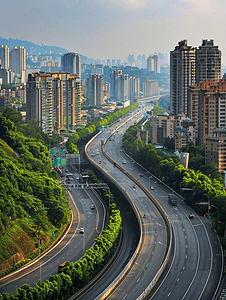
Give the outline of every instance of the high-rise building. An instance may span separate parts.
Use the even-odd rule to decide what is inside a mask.
[[[196,54],[196,81],[197,85],[200,81],[202,81],[206,79],[213,79],[214,82],[219,80],[220,78],[221,80],[221,52],[218,48],[218,46],[215,46],[213,40],[203,40],[201,46],[197,49]]]
[[[187,45],[187,40],[183,40],[178,43],[174,50],[170,52],[170,110],[172,114],[176,114],[180,112],[187,114],[187,90],[189,86],[193,85],[202,81],[206,79],[212,79],[213,82],[218,81],[221,77],[221,52],[218,48],[218,46],[214,46],[213,40],[203,40],[201,45],[198,49]]]
[[[110,76],[110,87],[111,97],[114,99],[116,99],[116,86],[117,78],[121,76],[122,76],[122,70],[115,69],[117,70],[112,70]]]
[[[191,121],[195,122],[197,139],[197,145],[202,146],[205,142],[205,137],[208,135],[212,135],[214,130],[218,128],[226,128],[226,79],[220,79],[219,82],[216,82],[212,79],[208,79],[203,81],[188,88],[188,116],[191,120]]]
[[[140,78],[133,77],[129,77],[129,93],[128,95],[129,99],[134,99],[134,100],[140,97]]]
[[[14,72],[16,76],[20,77],[21,81],[21,83],[25,83],[25,79],[26,63],[26,49],[22,46],[16,47],[16,46],[10,51],[9,56],[10,69]]]
[[[133,65],[135,61],[133,53],[132,55],[130,54],[127,59],[128,63],[128,65],[133,66]]]
[[[4,69],[9,69],[9,47],[8,49],[7,45],[1,45],[0,48],[0,53],[1,67]]]
[[[152,71],[156,73],[160,73],[160,57],[157,55],[150,55],[147,59],[147,71]]]
[[[147,63],[146,62],[146,56],[144,53],[142,56],[142,68],[146,68]]]
[[[81,89],[80,80],[78,76],[74,74],[73,75],[66,72],[52,72],[50,73],[32,73],[28,75],[26,99],[27,97],[27,121],[36,119],[38,126],[42,127],[44,132],[50,135],[52,135],[54,131],[59,133],[61,129],[74,129],[74,127],[81,122]]]
[[[143,84],[143,93],[144,97],[147,97],[158,96],[159,94],[158,80],[156,79],[152,80],[146,80]]]
[[[61,69],[63,72],[67,72],[72,74],[76,74],[81,80],[81,59],[79,55],[73,52],[71,52],[64,54],[61,58]]]
[[[195,76],[196,66],[195,64],[196,48],[187,45],[187,40],[182,40],[184,41],[180,41],[173,51],[170,52],[170,109],[171,113],[175,115],[179,113],[183,113],[187,114],[187,88],[195,83]]]
[[[101,106],[104,104],[103,98],[104,100],[103,85],[103,78],[98,74],[92,74],[94,75],[90,75],[86,82],[87,88],[87,95],[89,100],[89,104]]]
[[[116,93],[116,100],[118,101],[125,102],[129,100],[128,94],[129,92],[129,81],[128,74],[123,74],[117,78],[116,81],[115,91]]]

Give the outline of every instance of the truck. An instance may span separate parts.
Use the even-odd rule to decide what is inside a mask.
[[[168,196],[168,200],[171,205],[173,206],[177,206],[177,196],[176,198],[175,194],[169,194]]]

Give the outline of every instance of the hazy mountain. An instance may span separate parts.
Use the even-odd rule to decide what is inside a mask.
[[[15,46],[23,46],[26,48],[26,52],[29,54],[34,54],[32,55],[39,54],[63,54],[69,52],[69,51],[63,48],[55,46],[39,45],[37,45],[29,41],[24,41],[19,39],[15,39],[7,38],[8,39],[2,38],[0,35],[0,45],[7,45],[10,51]]]
[[[37,45],[29,41],[25,41],[18,39],[4,38],[0,36],[0,45],[7,45],[9,49],[10,50],[11,50],[16,46],[24,46],[26,50],[27,54],[36,55],[38,54],[47,55],[51,54],[53,56],[60,56],[71,51],[64,48],[55,46],[39,45]],[[89,59],[86,56],[79,54],[81,58],[81,62],[84,63],[89,63]]]

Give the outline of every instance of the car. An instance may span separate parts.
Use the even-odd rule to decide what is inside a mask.
[[[80,233],[83,234],[84,234],[84,228],[80,228]]]
[[[133,189],[136,189],[136,185],[133,185]]]
[[[189,219],[194,219],[195,215],[192,213],[189,214]]]
[[[126,164],[126,161],[124,160],[121,162],[124,164]]]
[[[145,176],[141,173],[139,173],[140,177],[141,177]]]
[[[94,211],[95,207],[92,203],[91,208],[92,211],[93,209]]]
[[[100,159],[99,164],[101,164],[101,160]]]
[[[154,190],[154,187],[152,186],[149,188],[152,190]]]

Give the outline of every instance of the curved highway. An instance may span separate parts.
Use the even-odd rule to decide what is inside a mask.
[[[114,137],[105,145],[105,151],[110,155],[113,160],[122,165],[125,170],[124,173],[119,174],[117,169],[105,159],[100,150],[101,140],[104,140],[109,132],[101,133],[89,148],[89,154],[97,154],[92,157],[101,167],[106,172],[120,183],[131,196],[134,202],[140,211],[141,215],[146,214],[147,218],[143,219],[146,230],[145,246],[139,259],[132,270],[119,288],[107,299],[137,299],[139,295],[153,278],[155,268],[160,262],[166,247],[164,239],[164,225],[159,217],[155,213],[150,200],[145,197],[136,185],[126,176],[126,172],[130,173],[149,190],[152,185],[154,189],[150,191],[161,205],[168,215],[173,225],[175,240],[175,251],[172,264],[168,272],[159,285],[155,287],[147,299],[213,299],[216,289],[221,278],[222,264],[222,252],[219,242],[215,233],[211,228],[210,222],[205,218],[200,217],[196,215],[194,219],[190,220],[188,216],[191,210],[184,202],[178,199],[178,205],[176,208],[170,205],[168,201],[168,195],[171,191],[145,170],[138,166],[121,151],[121,139],[125,130],[130,124],[128,123],[117,129]]]

